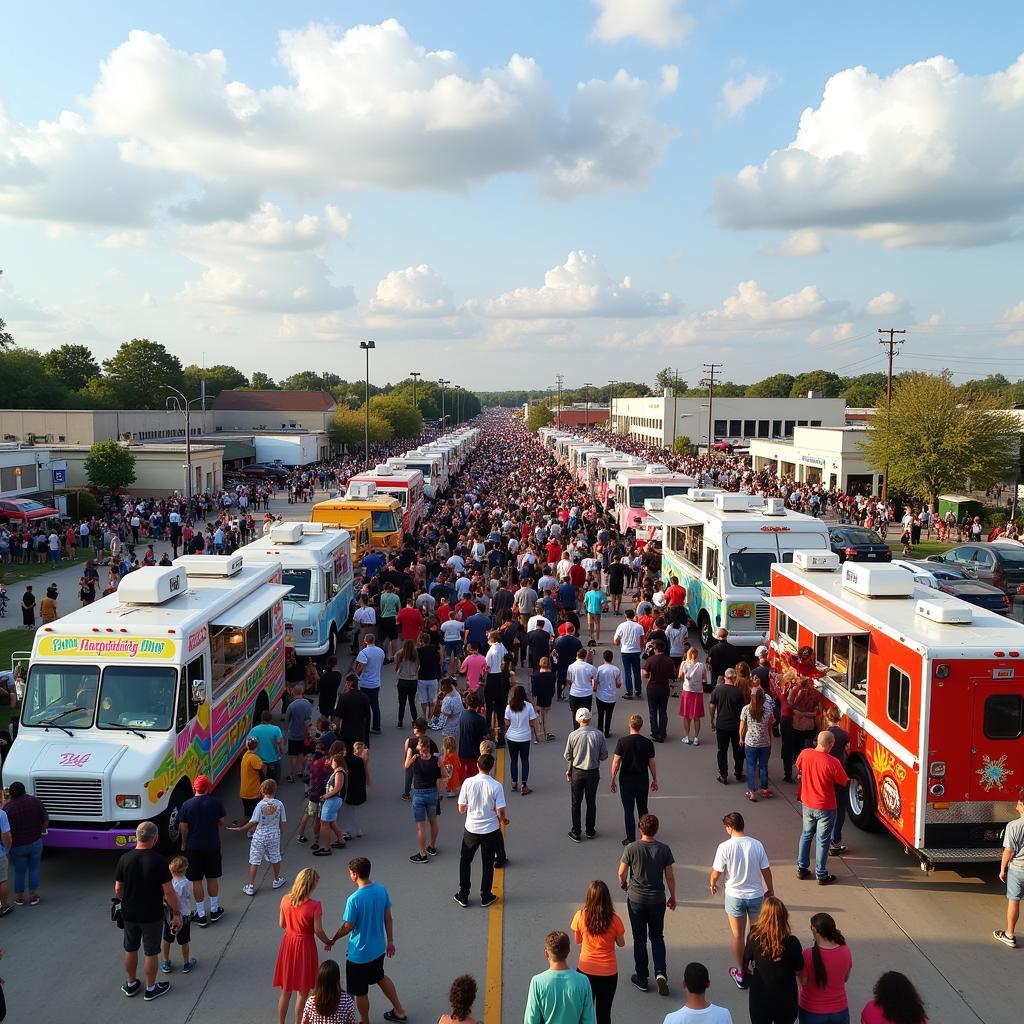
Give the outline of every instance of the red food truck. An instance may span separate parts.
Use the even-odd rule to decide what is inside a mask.
[[[887,829],[919,858],[925,871],[940,863],[999,861],[1004,826],[1016,817],[1015,803],[1024,779],[1024,625],[915,583],[912,575],[898,566],[839,561],[832,552],[796,551],[792,563],[773,565],[771,584],[772,687],[778,697],[792,676],[795,652],[808,646],[813,653],[815,684],[844,715],[843,725],[848,731],[849,816],[861,829]]]

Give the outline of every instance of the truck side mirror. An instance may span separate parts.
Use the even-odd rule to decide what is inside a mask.
[[[206,702],[206,682],[202,679],[192,680],[191,700],[193,704],[197,706]]]

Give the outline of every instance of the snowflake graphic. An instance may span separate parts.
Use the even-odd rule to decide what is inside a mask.
[[[977,770],[982,788],[987,792],[997,789],[1002,789],[1014,772],[1006,767],[1007,756],[1005,755],[994,761],[988,755],[983,755],[983,766]]]

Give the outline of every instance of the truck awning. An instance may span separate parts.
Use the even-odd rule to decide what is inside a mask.
[[[794,597],[768,597],[767,601],[772,606],[788,615],[817,636],[838,636],[863,635],[869,633],[867,629],[823,607],[804,595]]]
[[[689,526],[695,525],[696,521],[681,513],[670,510],[663,510],[659,511],[650,511],[646,512],[647,518],[668,527]]]
[[[211,622],[211,626],[246,627],[294,588],[283,585],[265,584],[256,593],[214,617]]]

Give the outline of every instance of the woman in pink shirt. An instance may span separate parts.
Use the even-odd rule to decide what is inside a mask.
[[[852,956],[844,938],[831,915],[819,912],[811,918],[810,923],[814,944],[803,951],[804,967],[797,977],[800,985],[798,1000],[800,1024],[850,1024],[849,1008],[845,986],[852,969]]]
[[[863,1008],[860,1019],[861,1024],[928,1024],[927,1018],[921,997],[911,982],[903,973],[889,970],[880,976],[874,987],[872,1000]]]
[[[466,676],[468,690],[475,693],[479,686],[482,675],[486,669],[487,664],[486,659],[473,644],[468,644],[469,653],[459,666],[459,673]]]

